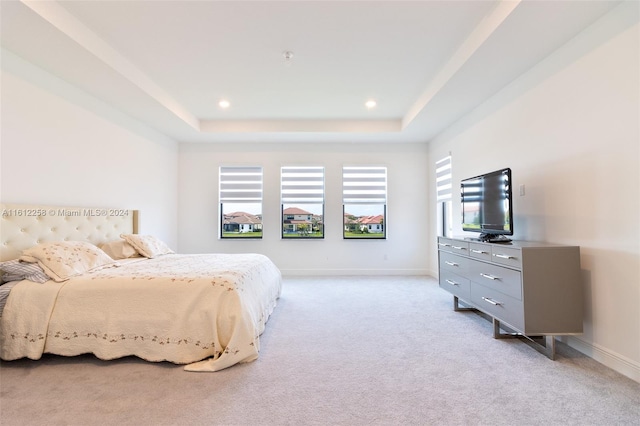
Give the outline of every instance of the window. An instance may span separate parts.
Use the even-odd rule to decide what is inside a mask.
[[[436,162],[436,182],[437,204],[437,212],[438,236],[452,236],[452,203],[451,199],[452,195],[452,168],[451,155]]]
[[[220,230],[220,238],[262,238],[263,231],[262,224],[262,204],[263,172],[261,166],[222,166],[219,171]]]
[[[282,239],[299,238],[324,238],[324,167],[281,167],[281,196],[282,218]]]
[[[387,167],[369,167],[358,166],[348,167],[344,166],[343,171],[343,239],[360,239],[365,238],[386,239],[387,218],[386,213],[387,177]]]

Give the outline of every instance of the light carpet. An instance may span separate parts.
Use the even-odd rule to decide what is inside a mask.
[[[259,360],[214,373],[190,373],[169,363],[149,363],[132,357],[106,362],[89,355],[69,358],[48,355],[38,361],[23,360],[0,363],[0,422],[3,426],[16,425],[592,425],[640,425],[640,385],[559,342],[557,360],[552,361],[517,339],[493,340],[491,323],[476,313],[452,311],[452,296],[440,289],[434,279],[426,277],[305,277],[285,278],[283,293],[262,337]]]

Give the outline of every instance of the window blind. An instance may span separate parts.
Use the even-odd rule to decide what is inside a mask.
[[[324,204],[324,167],[282,167],[281,172],[281,200],[282,204]]]
[[[261,166],[221,166],[219,178],[219,191],[220,203],[251,203],[262,202],[263,180],[263,172]]]
[[[452,183],[451,160],[451,155],[436,162],[436,182],[437,202],[450,200],[452,195]]]
[[[387,167],[365,167],[359,166],[349,167],[345,166],[343,169],[343,204],[386,204],[387,186]]]

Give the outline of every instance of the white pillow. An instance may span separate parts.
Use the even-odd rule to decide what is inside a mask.
[[[141,255],[148,258],[152,258],[161,255],[174,253],[164,242],[151,235],[127,234],[121,234],[120,236],[128,243],[134,247]]]
[[[64,281],[74,276],[93,271],[109,266],[116,266],[117,262],[96,246],[87,242],[77,241],[61,241],[59,242],[48,242],[42,243],[23,251],[20,260],[33,263],[38,263],[49,277],[55,281],[60,282]]]
[[[117,240],[101,244],[99,247],[101,249],[113,259],[117,260],[121,259],[125,259],[135,257],[140,257],[140,255],[136,249],[130,244],[123,240]]]

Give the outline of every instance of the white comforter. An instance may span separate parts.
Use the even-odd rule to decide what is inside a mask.
[[[106,269],[58,283],[51,281],[44,284],[22,281],[12,289],[0,322],[0,357],[5,360],[24,358],[39,359],[44,352],[69,356],[91,353],[102,359],[111,359],[132,355],[151,361],[168,361],[179,364],[188,364],[185,369],[191,371],[217,371],[238,363],[256,360],[259,350],[259,338],[280,294],[281,288],[281,273],[267,257],[257,254],[217,254],[183,255],[172,254]]]

